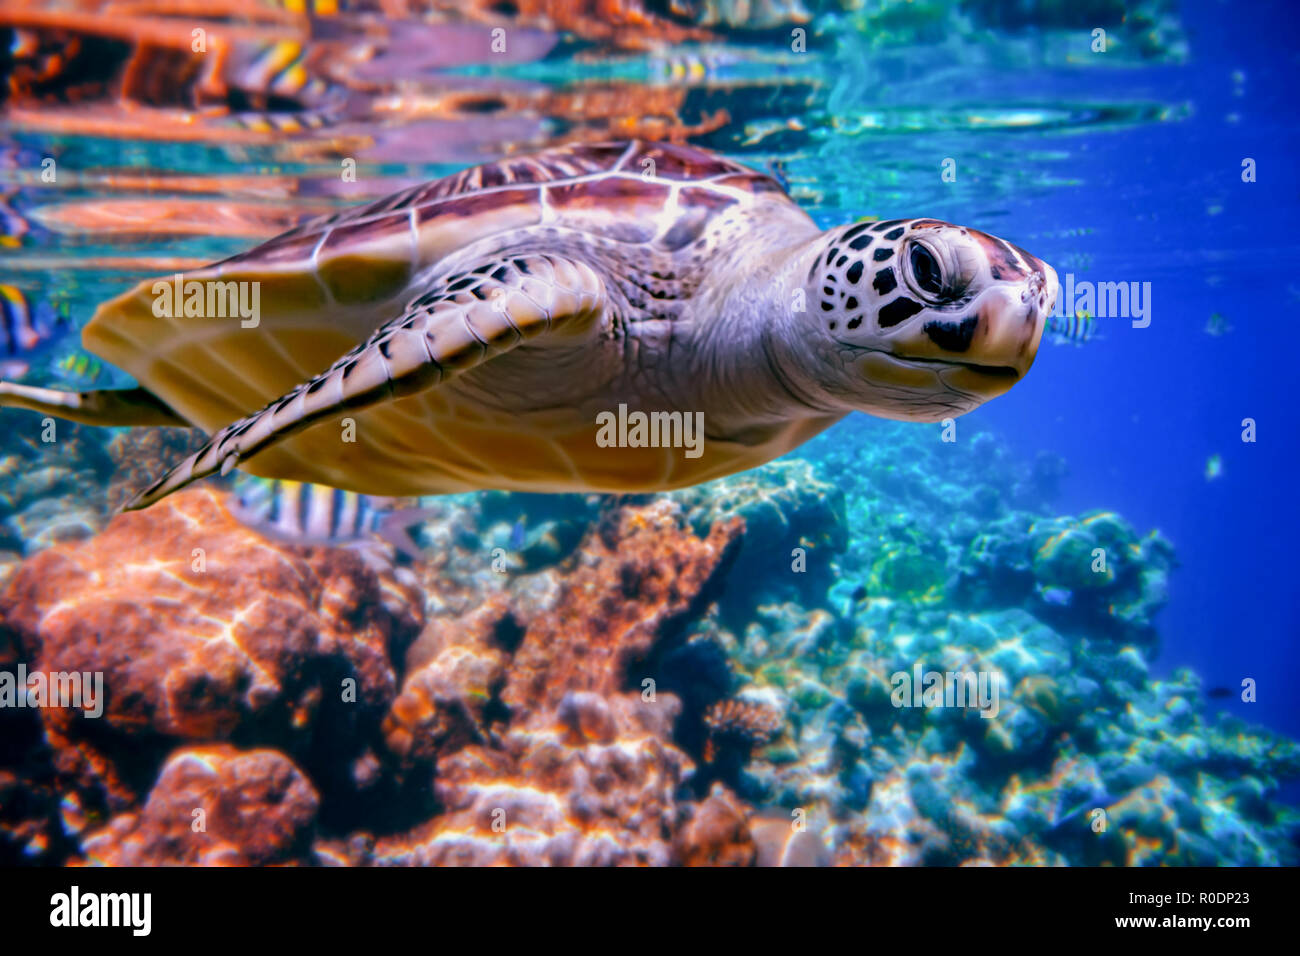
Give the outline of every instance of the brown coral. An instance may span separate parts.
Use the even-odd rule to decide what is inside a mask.
[[[618,512],[608,527],[588,538],[572,574],[560,580],[553,606],[529,618],[502,605],[489,616],[471,620],[458,633],[440,636],[430,664],[410,677],[386,723],[390,744],[409,753],[410,727],[449,728],[477,709],[456,696],[438,693],[451,669],[462,666],[490,685],[494,659],[504,663],[499,692],[477,711],[479,742],[455,748],[445,731],[433,734],[443,742],[437,761],[435,790],[447,812],[402,837],[380,838],[360,862],[435,864],[585,864],[668,863],[672,857],[669,837],[678,824],[677,790],[691,767],[688,757],[670,741],[680,703],[674,694],[641,687],[638,670],[660,640],[701,605],[726,569],[741,535],[740,522],[717,525],[705,539],[684,530],[675,507],[662,503]]]
[[[735,698],[718,701],[705,713],[704,722],[708,732],[704,755],[705,762],[713,762],[722,748],[734,748],[747,753],[754,748],[770,743],[780,732],[784,724],[784,716],[778,708],[768,704]]]
[[[363,758],[379,719],[397,692],[388,653],[413,635],[420,615],[418,597],[347,550],[294,548],[269,542],[235,521],[212,491],[191,491],[144,512],[119,516],[97,537],[83,545],[59,545],[25,562],[0,595],[0,630],[9,629],[28,671],[102,673],[105,703],[102,717],[86,716],[82,710],[47,708],[40,714],[59,770],[91,804],[114,810],[128,807],[150,785],[161,757],[179,741],[258,739],[306,759],[315,771],[341,782],[352,774],[340,761]]]
[[[168,759],[141,812],[121,814],[83,843],[88,860],[109,865],[250,865],[288,862],[306,857],[319,800],[314,787],[292,761],[276,751],[262,750],[241,753],[228,745],[182,750]]]
[[[195,490],[114,521],[101,535],[80,547],[60,546],[25,562],[0,597],[0,627],[5,661],[43,670],[101,670],[108,690],[103,718],[51,708],[31,717],[53,745],[43,770],[1,760],[3,792],[29,796],[28,811],[0,821],[0,850],[125,864],[323,862],[390,864],[749,864],[763,855],[748,833],[749,808],[722,787],[698,806],[682,799],[692,760],[672,739],[683,704],[673,692],[653,685],[659,661],[714,599],[740,545],[742,522],[718,522],[705,537],[689,530],[679,506],[669,501],[613,510],[566,564],[533,575],[528,586],[492,592],[474,611],[435,617],[415,639],[419,600],[396,575],[375,571],[351,551],[274,545],[231,519],[215,492]],[[339,816],[356,795],[398,794],[381,815]],[[715,711],[717,727],[767,726],[759,715],[735,706]],[[50,848],[57,793],[63,788],[63,821],[78,846]],[[377,819],[401,833],[357,831],[358,819]],[[200,809],[208,829],[191,829]]]
[[[722,785],[715,783],[709,797],[696,807],[691,817],[680,829],[674,842],[675,862],[687,866],[748,866],[754,863],[757,853],[750,829],[747,807]]]
[[[482,742],[486,707],[503,678],[508,656],[495,645],[496,632],[506,618],[506,606],[497,597],[467,616],[452,621],[444,617],[431,620],[408,653],[408,674],[382,725],[388,749],[407,767],[432,760],[441,753],[450,753],[470,743]]]

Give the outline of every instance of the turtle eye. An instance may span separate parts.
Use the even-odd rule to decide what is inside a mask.
[[[944,294],[944,282],[942,268],[934,254],[923,244],[917,242],[912,244],[909,259],[912,276],[919,290],[936,298]]]

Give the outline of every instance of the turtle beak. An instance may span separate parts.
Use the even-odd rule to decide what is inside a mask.
[[[944,381],[954,387],[981,397],[983,401],[1005,393],[1028,372],[1036,356],[1047,320],[1054,308],[1059,291],[1059,282],[1054,269],[1037,258],[1022,253],[1030,270],[1020,282],[999,287],[981,303],[978,322],[968,353],[943,374]]]
[[[1027,347],[1024,352],[1022,375],[1027,372],[1035,357],[1048,319],[1053,313],[1060,290],[1059,280],[1054,269],[1045,262],[1026,254],[1026,258],[1032,269],[1026,281],[1027,297],[1025,322],[1033,328],[1027,339]]]
[[[1055,269],[1033,256],[1025,256],[1031,269],[1021,283],[1003,286],[997,294],[985,299],[980,310],[979,329],[972,344],[972,363],[984,368],[1000,369],[1000,374],[1013,382],[1027,374],[1038,352],[1043,333],[1061,290]]]
[[[988,305],[987,330],[981,349],[981,364],[1014,368],[1019,378],[1027,373],[1035,358],[1047,320],[1054,308],[1059,289],[1059,283],[1054,269],[1037,258],[1022,253],[1030,270],[1021,284],[1007,287],[1000,303],[996,298]]]

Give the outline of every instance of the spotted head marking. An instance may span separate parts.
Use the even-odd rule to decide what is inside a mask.
[[[833,370],[823,387],[852,407],[891,419],[934,421],[965,412],[1006,391],[1026,374],[1036,354],[1046,319],[1054,308],[1059,283],[1053,268],[1016,246],[977,230],[930,218],[860,223],[832,230],[819,238],[806,276],[809,310],[820,323],[819,349]]]

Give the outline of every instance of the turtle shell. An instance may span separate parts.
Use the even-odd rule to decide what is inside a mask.
[[[298,227],[247,252],[185,275],[148,280],[101,306],[82,332],[86,349],[127,372],[186,419],[211,432],[262,407],[323,370],[436,283],[440,260],[474,243],[497,235],[506,247],[514,233],[525,235],[534,227],[553,225],[620,243],[645,244],[669,256],[699,241],[719,212],[739,204],[774,203],[797,209],[772,178],[696,148],[634,141],[567,147],[479,166]],[[357,465],[323,463],[308,475],[302,462],[337,457],[337,436],[331,452],[310,449],[301,434],[259,455],[253,473],[359,487],[346,473]],[[240,303],[257,306],[256,324],[235,312]]]

